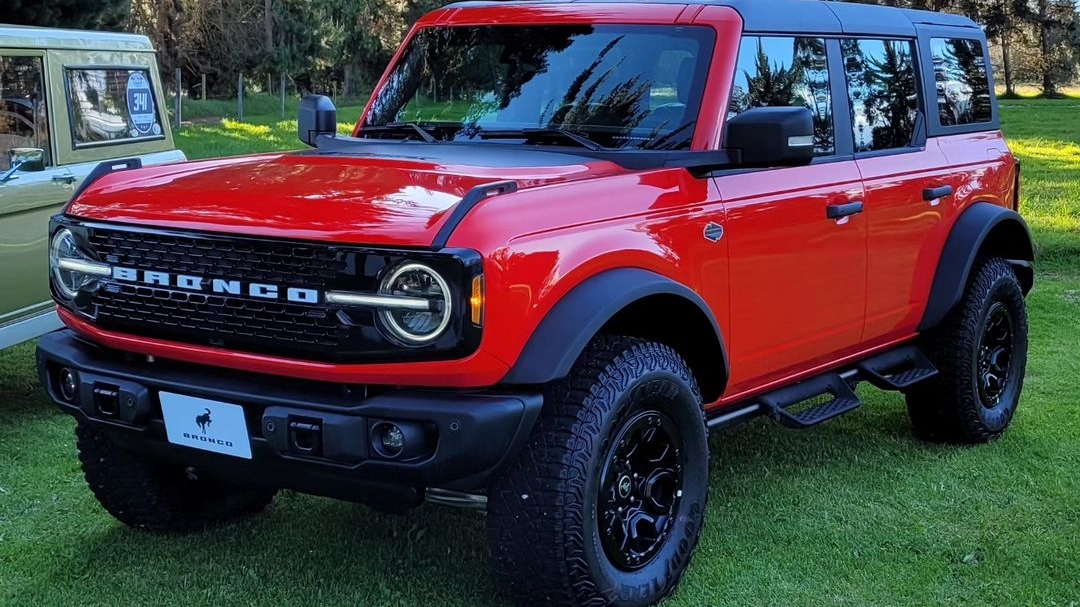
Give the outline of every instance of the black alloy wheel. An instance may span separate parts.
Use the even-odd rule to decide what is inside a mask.
[[[1008,310],[1002,302],[994,302],[987,314],[979,344],[978,370],[977,379],[979,396],[983,406],[990,409],[995,408],[1008,385],[1014,341],[1014,333],[1011,319]]]
[[[669,418],[656,411],[644,411],[626,421],[613,440],[601,474],[600,491],[597,502],[597,518],[601,540],[605,553],[614,565],[628,571],[639,569],[652,561],[668,537],[682,494],[684,452],[678,431]]]

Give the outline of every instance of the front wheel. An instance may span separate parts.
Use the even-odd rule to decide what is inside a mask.
[[[974,268],[961,302],[939,327],[926,336],[926,352],[940,371],[937,376],[917,386],[907,394],[907,405],[915,435],[929,441],[975,444],[997,439],[1010,424],[1018,405],[1024,381],[1028,342],[1028,325],[1024,296],[1014,272],[1007,262],[999,258],[987,258]]]
[[[708,488],[708,447],[701,396],[686,363],[669,347],[632,338],[602,336],[592,342],[575,365],[568,379],[549,389],[541,418],[521,456],[490,489],[487,522],[496,582],[519,605],[584,605],[638,607],[655,604],[672,593],[688,565],[701,533]]]

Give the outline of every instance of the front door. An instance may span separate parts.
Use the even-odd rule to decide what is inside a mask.
[[[49,117],[50,103],[57,101],[48,98],[45,82],[44,57],[40,54],[2,51],[0,58],[0,179],[0,199],[0,266],[4,272],[3,288],[0,292],[0,326],[16,321],[47,309],[51,306],[48,282],[48,218],[60,210],[74,191],[76,177],[67,169],[56,165]],[[25,170],[11,171],[12,156],[29,153],[40,149],[43,166],[24,166]]]
[[[729,353],[732,361],[729,394],[733,396],[835,360],[839,354],[858,346],[864,322],[867,262],[867,219],[860,209],[864,198],[861,176],[850,151],[850,138],[836,137],[837,131],[846,136],[849,128],[845,115],[834,116],[833,105],[839,83],[830,77],[830,63],[837,67],[839,48],[835,40],[778,36],[746,36],[741,43],[729,116],[759,105],[799,105],[811,108],[815,121],[815,159],[813,165],[727,174],[715,178],[727,215],[725,238],[729,239],[730,320]]]
[[[829,362],[836,354],[860,342],[865,310],[867,258],[866,253],[867,221],[862,213],[829,219],[827,209],[856,205],[864,199],[859,172],[853,160],[827,164],[726,176],[717,181],[727,214],[726,235],[729,239],[731,310],[730,356],[733,361],[730,382],[732,394],[785,376],[789,373]]]

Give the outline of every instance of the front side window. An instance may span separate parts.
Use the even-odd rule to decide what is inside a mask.
[[[24,148],[33,148],[43,150],[46,164],[50,161],[46,97],[44,93],[43,65],[41,57],[15,56],[0,56],[0,170],[10,170],[10,155],[13,150]]]
[[[982,44],[975,39],[953,39],[931,38],[931,52],[934,68],[938,110],[941,126],[952,126],[992,121],[990,90]]]
[[[767,37],[744,37],[741,42],[735,75],[735,82],[729,109],[728,118],[754,107],[767,106],[804,106],[812,111],[814,119],[815,156],[835,153],[832,105],[825,41],[819,38]]]
[[[443,139],[484,139],[484,132],[530,129],[564,129],[608,148],[688,149],[701,101],[714,35],[710,28],[628,25],[555,25],[551,26],[459,26],[422,29],[411,42],[375,100],[363,126],[382,126],[399,122],[417,123]]]
[[[868,39],[845,39],[840,41],[850,102],[856,152],[863,152],[908,147],[912,142],[919,104],[913,60],[913,44],[909,41]]]
[[[101,69],[67,68],[66,72],[68,100],[71,117],[73,140],[76,147],[135,139],[158,138],[164,135],[148,69]]]

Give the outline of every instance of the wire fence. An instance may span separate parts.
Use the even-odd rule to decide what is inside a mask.
[[[179,129],[197,122],[218,120],[225,118],[241,121],[254,116],[264,119],[275,117],[281,120],[295,119],[301,95],[310,92],[302,89],[287,73],[256,75],[239,74],[230,94],[208,95],[207,74],[200,74],[194,87],[189,82],[190,76],[177,69],[164,84],[167,105],[173,127]],[[337,106],[363,104],[368,98],[368,91],[356,92],[346,97],[340,82],[330,82],[329,90],[316,92],[328,95]]]

